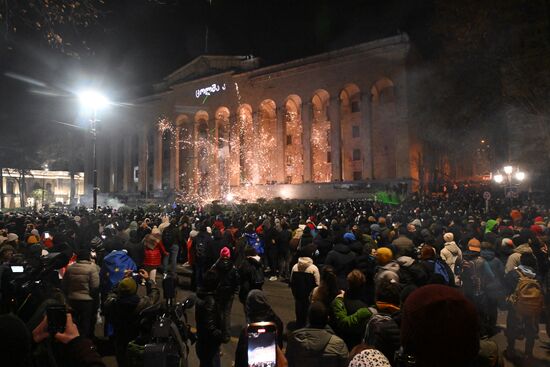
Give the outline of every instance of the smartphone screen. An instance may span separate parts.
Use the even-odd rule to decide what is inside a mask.
[[[49,239],[50,237],[50,236],[49,232],[44,232],[44,237],[45,239]]]
[[[22,266],[11,266],[11,271],[14,273],[23,273],[24,271],[24,267]]]
[[[276,347],[277,333],[276,324],[269,322],[262,322],[258,323],[249,324],[247,328],[248,350],[248,367],[276,367]]]
[[[67,310],[65,305],[52,305],[47,307],[46,314],[47,312],[48,327],[48,331],[51,335],[55,335],[57,332],[62,333],[65,331]]]

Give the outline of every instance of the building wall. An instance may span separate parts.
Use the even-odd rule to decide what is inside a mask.
[[[180,82],[176,71],[165,82],[163,91],[136,102],[136,108],[117,119],[120,134],[110,131],[108,148],[101,153],[112,156],[102,160],[107,167],[100,167],[109,177],[100,189],[111,192],[130,191],[126,186],[117,182],[128,176],[127,172],[115,174],[116,169],[128,170],[133,166],[127,162],[133,158],[128,149],[113,149],[128,139],[128,131],[139,135],[139,178],[136,189],[142,192],[175,192],[190,198],[212,199],[222,197],[235,187],[272,184],[293,184],[372,180],[408,180],[412,177],[408,127],[405,60],[409,50],[408,38],[402,35],[279,65],[247,71],[228,71]],[[183,68],[199,67],[200,60]]]

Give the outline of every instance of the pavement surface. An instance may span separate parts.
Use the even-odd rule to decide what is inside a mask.
[[[272,307],[276,313],[282,320],[285,325],[294,320],[294,301],[290,290],[287,284],[279,281],[266,281],[264,287],[264,291]],[[541,324],[539,328],[539,339],[535,342],[534,359],[527,361],[521,358],[525,343],[524,341],[516,341],[516,351],[518,357],[511,361],[503,358],[505,367],[519,366],[532,367],[550,367],[550,339],[545,331],[545,325]],[[233,304],[231,323],[232,327],[231,334],[232,336],[230,342],[222,345],[221,352],[221,367],[229,367],[234,365],[234,355],[238,340],[238,336],[245,325],[244,312],[242,304],[236,298]],[[506,340],[503,331],[491,338],[497,342],[501,355],[506,348]],[[191,352],[189,356],[189,367],[199,367],[199,362],[195,352],[194,347],[191,347]],[[194,293],[189,291],[179,289],[177,295],[177,300],[182,301]],[[503,330],[506,325],[506,312],[499,311],[498,324]],[[105,356],[104,360],[108,367],[118,367],[114,356]],[[194,308],[188,311],[188,317],[191,325],[195,326],[194,313]],[[95,334],[100,335],[100,327]]]

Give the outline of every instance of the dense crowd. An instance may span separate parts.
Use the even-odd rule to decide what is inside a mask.
[[[202,366],[220,366],[220,345],[230,341],[232,307],[235,296],[242,305],[248,323],[272,321],[277,327],[277,366],[499,366],[503,357],[531,365],[540,320],[548,326],[549,282],[548,238],[550,227],[547,210],[525,197],[512,202],[504,198],[493,200],[488,212],[480,190],[455,187],[440,196],[407,198],[400,206],[361,200],[298,202],[281,205],[233,206],[212,212],[199,207],[174,205],[160,213],[147,212],[141,208],[122,212],[107,208],[94,212],[81,208],[66,212],[40,212],[4,213],[0,218],[0,315],[1,344],[9,366],[49,365],[53,358],[58,365],[104,366],[93,344],[98,317],[113,343],[119,367],[138,365],[131,350],[139,346],[143,330],[139,312],[162,299],[158,285],[163,276],[180,272],[182,264],[191,269],[191,287],[196,293],[196,351]],[[16,281],[28,273],[43,278],[42,293],[69,306],[65,330],[51,335],[43,309],[31,302],[39,291],[29,291]],[[295,321],[285,326],[261,290],[267,282],[287,282],[294,298]],[[502,331],[497,324],[498,309],[507,311],[506,329],[507,349],[501,352],[491,337]],[[246,326],[240,334],[234,358],[236,367],[248,365]],[[519,354],[514,344],[525,338],[525,350]],[[53,273],[44,271],[51,263],[59,264]],[[24,268],[23,275],[16,272],[17,265]]]

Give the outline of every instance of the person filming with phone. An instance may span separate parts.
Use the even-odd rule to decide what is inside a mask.
[[[138,336],[140,317],[139,315],[142,310],[159,302],[160,296],[160,292],[155,283],[149,278],[149,274],[144,269],[140,269],[137,282],[132,271],[127,271],[124,279],[122,279],[108,296],[104,305],[104,311],[111,321],[114,329],[115,351],[117,362],[119,367],[126,367],[126,351],[128,343]],[[137,295],[137,288],[142,278],[143,279],[148,293],[144,296]]]

